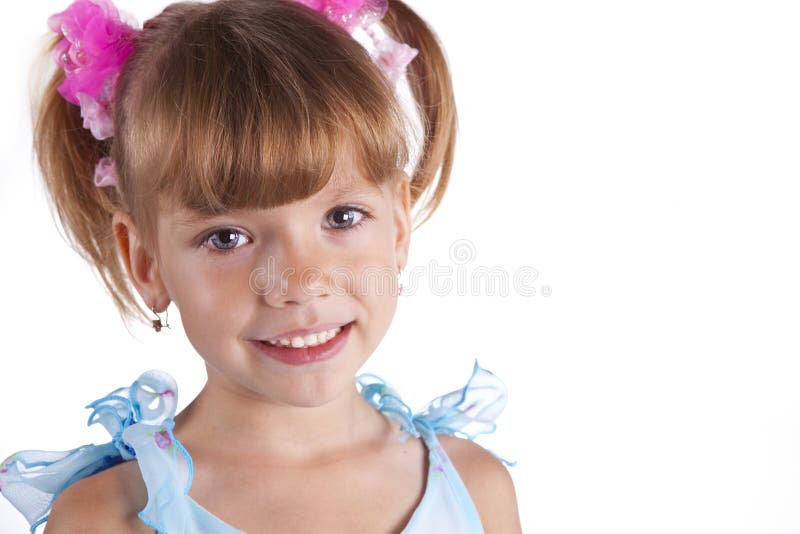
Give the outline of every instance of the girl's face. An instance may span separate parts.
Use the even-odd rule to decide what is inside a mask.
[[[396,273],[405,266],[409,242],[409,195],[407,175],[378,188],[363,177],[351,160],[342,162],[325,188],[308,199],[272,209],[236,212],[216,218],[192,221],[192,212],[171,208],[162,210],[158,233],[159,258],[157,270],[164,296],[177,304],[188,339],[207,363],[209,382],[248,395],[296,406],[318,406],[352,388],[353,378],[384,336],[396,310]],[[332,359],[296,366],[289,365],[262,354],[252,341],[273,338],[284,332],[330,323],[342,325],[353,321],[345,347]]]

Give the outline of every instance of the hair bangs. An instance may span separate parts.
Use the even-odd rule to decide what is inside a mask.
[[[123,131],[129,153],[120,155],[140,199],[151,207],[163,198],[208,217],[234,209],[270,208],[306,198],[324,188],[347,150],[366,178],[378,184],[395,175],[408,159],[407,123],[391,86],[363,48],[353,38],[305,7],[291,3],[274,3],[254,11],[252,18],[226,12],[224,2],[212,4],[181,28],[181,34],[159,50],[150,50],[158,67],[141,70],[144,75],[131,89],[130,116]],[[271,12],[291,9],[293,16]]]

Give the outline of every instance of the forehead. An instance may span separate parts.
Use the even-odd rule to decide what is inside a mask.
[[[363,194],[382,195],[384,191],[381,187],[373,181],[365,179],[360,172],[349,172],[345,173],[334,173],[329,181],[317,195],[324,198],[337,198],[353,194]]]

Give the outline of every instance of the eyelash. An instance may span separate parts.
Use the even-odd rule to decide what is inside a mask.
[[[334,228],[331,230],[344,232],[353,231],[361,229],[365,223],[373,217],[369,211],[365,209],[353,206],[339,206],[330,212],[333,213],[340,211],[354,211],[360,213],[362,216],[358,222],[350,226],[341,228]],[[211,231],[205,235],[197,246],[204,246],[209,240],[212,237],[226,231],[242,236],[243,233],[232,227],[222,227]],[[209,249],[209,253],[214,255],[223,256],[233,252],[239,247],[234,247],[227,249],[221,249],[213,247],[205,247]]]

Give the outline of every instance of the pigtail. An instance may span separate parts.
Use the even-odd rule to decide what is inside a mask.
[[[121,200],[115,187],[96,187],[93,180],[95,166],[99,159],[107,155],[112,139],[99,141],[84,126],[79,107],[69,102],[56,90],[65,78],[63,70],[54,66],[51,53],[63,36],[54,35],[51,42],[47,43],[31,73],[32,86],[30,107],[32,112],[33,146],[46,190],[52,216],[54,210],[63,229],[62,235],[74,250],[92,266],[114,299],[123,321],[139,312],[143,318],[147,314],[138,304],[127,282],[126,272],[117,251],[112,225],[112,217]],[[43,68],[49,62],[50,68]]]
[[[419,55],[410,62],[407,73],[413,94],[421,112],[425,134],[419,162],[410,183],[412,207],[434,181],[438,172],[439,178],[435,188],[420,210],[419,215],[422,219],[414,228],[421,226],[439,206],[448,184],[452,168],[455,148],[457,124],[457,114],[450,72],[442,46],[433,31],[413,10],[400,0],[390,0],[388,11],[382,21],[394,38],[419,50]]]

